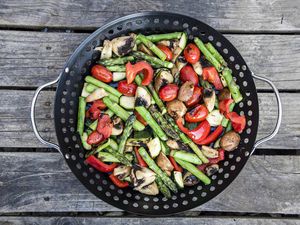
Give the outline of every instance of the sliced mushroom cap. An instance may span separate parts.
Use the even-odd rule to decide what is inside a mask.
[[[129,166],[121,165],[117,167],[116,167],[113,172],[113,175],[117,177],[118,179],[122,180],[128,176],[129,176],[131,171],[131,167]]]
[[[216,96],[215,91],[211,88],[205,88],[203,92],[203,98],[205,105],[207,108],[210,113],[214,108],[214,105],[216,100]]]
[[[107,40],[104,40],[103,44],[103,48],[101,52],[101,56],[100,59],[108,59],[112,57],[112,45],[111,41]]]
[[[189,100],[193,95],[194,89],[194,83],[191,81],[186,81],[180,88],[178,94],[178,98],[179,100],[184,102]]]
[[[170,176],[172,171],[174,170],[174,168],[170,161],[165,154],[161,152],[156,159],[156,162],[159,167],[164,171],[166,172],[168,176]]]
[[[97,89],[93,91],[90,95],[87,96],[85,100],[87,101],[85,102],[91,102],[102,98],[109,95],[107,93],[103,88],[97,88]]]
[[[179,44],[179,41],[177,40],[163,40],[158,42],[156,43],[158,44],[164,45],[166,46],[173,52],[175,48],[177,48]]]
[[[124,124],[122,120],[120,120],[122,119],[118,117],[114,117],[112,121],[113,125],[112,131],[112,135],[116,135],[115,136],[119,135],[123,132]]]
[[[158,92],[160,88],[170,83],[173,83],[174,79],[173,75],[171,74],[169,70],[164,69],[160,69],[160,71],[159,69],[155,78],[154,87],[157,92]]]
[[[176,99],[175,100],[168,102],[167,103],[167,110],[169,115],[176,119],[179,118],[183,117],[186,114],[187,110],[187,109],[184,103]]]
[[[186,172],[184,176],[183,177],[183,182],[185,186],[193,186],[199,183],[199,179],[189,172]]]
[[[154,182],[150,184],[146,186],[145,186],[142,188],[134,189],[137,190],[142,193],[148,195],[157,195],[159,192],[158,186],[157,186],[156,182]]]
[[[218,100],[221,101],[226,99],[230,99],[231,98],[231,94],[228,88],[223,88],[218,95]]]
[[[138,106],[145,106],[147,109],[151,104],[151,97],[150,95],[144,87],[138,87],[136,91],[135,100],[135,105]]]
[[[218,150],[212,148],[204,145],[202,145],[202,149],[201,149],[203,154],[208,158],[216,158],[220,155],[219,154]]]
[[[240,140],[240,135],[237,133],[233,131],[230,131],[225,134],[224,134],[220,140],[220,144],[221,148],[222,148],[226,151],[232,151],[236,149],[239,144]]]
[[[208,176],[212,176],[213,174],[217,173],[219,169],[219,165],[217,164],[212,164],[208,166],[205,168],[205,171]]]
[[[156,174],[151,170],[145,167],[141,167],[137,165],[136,165],[132,168],[131,173],[131,179],[136,190],[144,187],[154,182],[156,178]]]
[[[124,37],[119,37],[114,39],[111,41],[112,45],[112,51],[118,56],[123,56],[127,54],[132,51],[133,48],[135,44],[134,37],[130,36],[122,36]]]
[[[183,56],[179,56],[176,61],[175,64],[179,72],[180,72],[181,69],[186,65],[187,65],[187,62]]]
[[[180,141],[170,140],[169,139],[166,143],[169,148],[177,150],[187,150],[188,152],[189,148],[189,147]]]

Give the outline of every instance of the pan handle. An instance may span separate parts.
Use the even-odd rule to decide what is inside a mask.
[[[278,112],[276,125],[274,129],[271,134],[267,135],[266,137],[262,138],[255,142],[251,155],[252,155],[257,147],[261,144],[271,139],[278,133],[282,119],[282,107],[278,89],[275,86],[270,80],[260,76],[256,75],[251,71],[251,74],[253,78],[263,81],[269,84],[272,88],[275,94],[277,103],[277,112]]]
[[[62,155],[62,153],[59,146],[58,145],[47,141],[43,139],[38,131],[36,126],[35,115],[35,107],[37,99],[37,98],[39,94],[42,90],[43,89],[48,86],[52,85],[58,82],[61,76],[61,73],[56,79],[43,85],[39,86],[37,90],[35,92],[34,96],[32,100],[31,107],[31,113],[30,113],[33,130],[36,136],[40,142],[48,146],[49,147],[54,148],[60,152]]]

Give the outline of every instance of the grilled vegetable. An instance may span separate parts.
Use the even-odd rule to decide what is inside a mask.
[[[221,137],[220,144],[221,148],[222,148],[226,151],[232,151],[236,149],[239,144],[240,140],[240,135],[237,133],[233,131],[230,131],[226,133]]]
[[[158,92],[160,88],[170,83],[173,83],[174,79],[172,75],[168,70],[164,69],[159,69],[157,73],[155,78],[154,87],[156,91],[157,92]]]
[[[169,139],[166,143],[168,147],[170,147],[172,149],[179,150],[183,150],[188,151],[189,149],[189,147],[180,141],[170,140]]]
[[[159,154],[161,150],[161,146],[160,141],[158,137],[155,138],[151,140],[151,141],[147,143],[147,145],[150,155],[152,158],[156,158]]]
[[[150,137],[146,137],[148,138],[128,138],[126,144],[126,146],[146,146],[147,144],[151,140]]]
[[[111,41],[107,40],[104,40],[103,44],[103,48],[101,52],[101,56],[100,58],[101,60],[106,59],[108,59],[112,57],[112,45]]]
[[[181,172],[177,171],[174,171],[173,174],[174,180],[178,187],[178,188],[183,189],[184,187],[183,177]]]
[[[85,81],[94,85],[98,87],[102,88],[106,91],[118,97],[120,97],[122,94],[114,88],[90,76],[87,76],[85,79]]]
[[[157,176],[156,178],[156,182],[161,193],[167,198],[171,198],[171,193],[167,186],[164,184],[161,178]]]
[[[135,44],[134,38],[131,36],[122,36],[124,37],[119,37],[114,39],[111,41],[112,47],[112,51],[118,56],[122,56],[127,54],[132,51],[133,48]]]
[[[203,72],[201,63],[198,61],[192,64],[194,71],[198,74],[196,75],[200,75],[198,76],[202,75],[202,71]]]
[[[215,103],[216,99],[216,95],[214,90],[209,88],[205,88],[207,89],[204,89],[203,94],[203,98],[205,105],[209,112],[211,112],[214,108]]]
[[[199,183],[199,179],[197,179],[197,177],[191,173],[190,172],[186,172],[183,177],[183,182],[184,186],[193,186]]]
[[[122,80],[126,78],[126,73],[124,72],[113,72],[113,80],[114,82]]]
[[[98,61],[99,64],[106,66],[110,66],[124,64],[131,61],[133,61],[136,59],[132,56],[125,56],[123,57],[114,58],[110,59],[106,59]]]
[[[156,159],[156,162],[159,167],[169,176],[171,176],[171,172],[172,172],[174,168],[170,161],[169,160],[164,153],[160,152],[160,153]]]
[[[115,116],[112,121],[113,125],[112,131],[112,135],[116,135],[115,136],[119,135],[123,132],[124,124],[120,117]]]
[[[206,118],[207,121],[209,122],[210,126],[216,126],[220,125],[224,117],[220,112],[219,110],[212,110],[208,115]]]
[[[133,56],[139,59],[141,59],[146,60],[146,61],[155,65],[156,65],[167,68],[171,69],[174,65],[173,63],[167,61],[163,61],[153,56],[150,56],[142,52],[132,52]]]
[[[135,190],[139,190],[144,187],[154,182],[156,177],[156,174],[151,170],[145,167],[141,167],[137,165],[135,165],[132,167],[131,174],[131,178]]]
[[[217,164],[212,164],[208,166],[205,168],[205,171],[208,176],[212,176],[213,174],[217,173],[219,169],[219,165]]]
[[[92,146],[91,148],[91,145],[88,144],[87,141],[88,136],[86,132],[85,132],[80,136],[81,138],[81,139],[84,149],[89,150],[91,150]]]
[[[121,166],[116,167],[113,172],[113,175],[117,177],[119,180],[123,180],[125,178],[130,175],[131,171],[131,167],[129,166],[119,165]]]
[[[235,81],[234,81],[231,73],[229,69],[227,68],[225,68],[222,73],[222,74],[225,79],[229,89],[232,96],[232,97],[236,103],[240,102],[243,98],[241,94],[238,86]]]
[[[208,158],[217,158],[219,154],[220,153],[216,150],[210,147],[203,145],[202,146],[202,153]]]
[[[121,96],[120,99],[120,106],[121,106],[126,109],[131,110],[133,110],[135,105],[135,97],[123,96]]]
[[[144,188],[135,189],[144,194],[151,195],[156,195],[160,192],[159,191],[157,184],[154,182],[148,185],[143,187]]]
[[[86,103],[85,98],[84,98],[80,96],[79,99],[78,113],[77,126],[77,132],[81,135],[83,134],[84,126],[85,115],[85,111]]]
[[[187,111],[187,109],[183,102],[182,102],[178,100],[174,100],[172,101],[167,103],[167,108],[168,114],[174,118],[175,119],[183,117]]]
[[[97,89],[92,92],[92,93],[87,96],[85,100],[87,101],[85,102],[92,102],[96,100],[101,99],[106,96],[108,95],[106,91],[102,88],[97,88]]]
[[[118,151],[122,154],[124,151],[126,142],[128,138],[131,134],[133,130],[132,130],[134,122],[136,119],[134,115],[130,115],[128,119],[125,124],[125,128],[121,137],[120,140]]]
[[[194,164],[198,165],[202,164],[202,162],[198,157],[196,154],[191,153],[184,151],[176,150],[172,150],[170,154],[170,155],[176,159],[180,159]],[[203,151],[202,151],[204,155],[205,155]]]
[[[179,90],[178,95],[178,100],[185,102],[189,100],[193,95],[194,89],[194,83],[191,81],[187,81],[183,83]]]
[[[136,91],[135,100],[135,105],[138,106],[143,106],[147,108],[151,105],[151,97],[150,95],[144,87],[138,87]]]

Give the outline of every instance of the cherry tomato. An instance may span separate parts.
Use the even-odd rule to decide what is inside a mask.
[[[150,64],[144,61],[140,61],[133,65],[129,62],[126,65],[126,73],[127,83],[129,84],[133,82],[135,78],[138,73],[143,73],[144,77],[141,84],[145,86],[150,84],[153,78],[153,73],[154,73],[153,69]]]
[[[224,114],[225,113],[229,113],[230,111],[230,106],[234,101],[233,99],[229,98],[230,99],[225,99],[221,101],[219,101],[219,109],[220,113]]]
[[[147,123],[141,115],[136,111],[134,111],[134,113],[136,117],[136,119],[144,125],[145,125],[146,127]]]
[[[137,85],[133,83],[129,84],[128,84],[126,80],[122,80],[124,81],[120,81],[118,84],[117,90],[123,94],[123,95],[130,96],[134,96],[137,88]]]
[[[177,96],[178,92],[179,89],[177,85],[173,84],[167,84],[167,85],[163,87],[159,90],[159,94],[160,98],[164,101],[170,101],[174,100]]]
[[[228,112],[230,113],[226,113],[225,116],[227,118],[231,121],[233,129],[237,132],[240,133],[245,129],[246,123],[246,119],[245,115],[239,116],[241,115],[239,115],[235,112]]]
[[[95,100],[92,105],[89,109],[90,110],[86,111],[86,117],[88,117],[92,119],[93,120],[98,119],[99,115],[100,117],[101,110],[102,110],[106,108],[106,106],[101,99],[97,99],[99,100]]]
[[[215,87],[218,91],[219,90],[223,89],[223,86],[218,73],[216,69],[215,68],[215,67],[210,66],[212,67],[207,67],[203,68],[203,70],[202,75],[204,80],[208,80],[208,82],[212,83]]]
[[[113,125],[111,122],[110,117],[106,114],[101,114],[98,120],[97,128],[97,132],[103,136],[103,140],[104,140],[111,136]]]
[[[92,76],[101,81],[107,83],[111,82],[113,77],[111,72],[103,66],[101,65],[96,65],[92,67],[91,72]]]
[[[167,62],[168,61],[171,61],[173,57],[172,51],[166,46],[161,44],[157,45],[158,48],[165,53],[166,57]]]
[[[185,103],[187,107],[191,107],[197,104],[201,99],[202,92],[202,88],[201,87],[197,87],[197,85],[194,89],[194,91],[192,97],[187,101]]]
[[[192,64],[197,63],[195,62],[199,61],[200,57],[200,51],[196,45],[192,43],[188,44],[184,50],[184,56],[187,62],[191,63]]]
[[[191,81],[193,82],[195,86],[197,86],[199,82],[199,80],[198,76],[194,70],[190,65],[187,65],[183,67],[180,71],[180,79],[182,82]]]
[[[88,136],[87,143],[90,145],[96,145],[100,143],[104,140],[103,135],[97,132],[98,131],[94,131]]]
[[[187,113],[185,115],[185,120],[188,122],[192,122],[192,123],[196,122],[200,122],[204,120],[207,116],[209,112],[205,106],[203,105],[199,105]]]

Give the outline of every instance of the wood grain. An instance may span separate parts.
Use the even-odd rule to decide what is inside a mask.
[[[45,147],[36,139],[32,130],[30,119],[30,106],[33,94],[33,91],[0,90],[0,94],[3,98],[0,98],[0,134],[2,138],[0,140],[0,147],[35,147]],[[283,108],[283,120],[279,133],[275,138],[259,147],[261,148],[276,149],[299,149],[300,143],[300,123],[299,116],[300,106],[298,102],[300,95],[299,93],[281,93]],[[37,126],[46,140],[50,140],[56,142],[54,130],[53,115],[54,91],[46,91],[41,93],[37,103],[36,110]],[[276,101],[274,95],[269,93],[261,93],[259,96],[260,114],[258,138],[265,136],[270,133],[274,126],[277,114]]]
[[[214,224],[233,225],[239,224],[248,225],[262,225],[260,224],[269,225],[295,225],[300,224],[299,219],[277,218],[272,219],[268,218],[259,218],[225,217],[213,217],[209,218],[205,217],[191,218],[174,217],[170,218],[162,217],[164,218],[127,218],[119,218],[113,217],[114,218],[101,217],[34,217],[31,216],[27,217],[0,217],[0,225],[13,225],[34,224],[47,225],[70,224],[78,225],[81,224],[83,225],[98,224],[131,225],[146,225],[150,224],[163,225],[171,225],[175,224],[190,225],[216,225]]]
[[[93,1],[77,0],[73,1],[65,0],[44,0],[40,1],[34,0],[25,1],[9,0],[2,0],[0,6],[0,26],[5,27],[31,27],[35,28],[48,27],[82,29],[94,29],[102,25],[109,19],[116,18],[133,13],[147,11],[167,11],[185,14],[209,24],[218,30],[227,31],[281,31],[290,32],[299,31],[300,25],[299,4],[293,0],[284,0],[274,1],[270,0],[264,1],[249,1],[245,0],[237,1],[232,0],[224,2],[216,0],[210,1],[206,0],[200,1],[191,1],[187,4],[181,0],[175,3],[171,0],[159,1],[149,0],[131,1],[133,0],[117,1],[110,0],[102,1]]]
[[[0,153],[0,193],[0,213],[17,212],[68,212],[81,211],[79,212],[119,211],[118,209],[103,202],[87,191],[70,171],[61,155],[57,153]],[[209,202],[193,210],[193,211],[234,212],[262,213],[274,213],[295,214],[299,213],[300,207],[300,197],[298,193],[298,189],[300,184],[300,156],[252,156],[249,161],[237,179],[225,191]]]
[[[36,87],[56,78],[62,69],[68,57],[72,54],[74,50],[89,34],[67,33],[19,32],[21,31],[0,31],[0,52],[1,56],[0,61],[0,86],[7,87]],[[240,52],[248,64],[249,68],[259,75],[266,77],[272,80],[279,89],[288,90],[299,90],[300,84],[300,73],[298,67],[300,59],[300,36],[294,35],[225,35]],[[257,81],[257,89],[271,89],[267,84]]]

